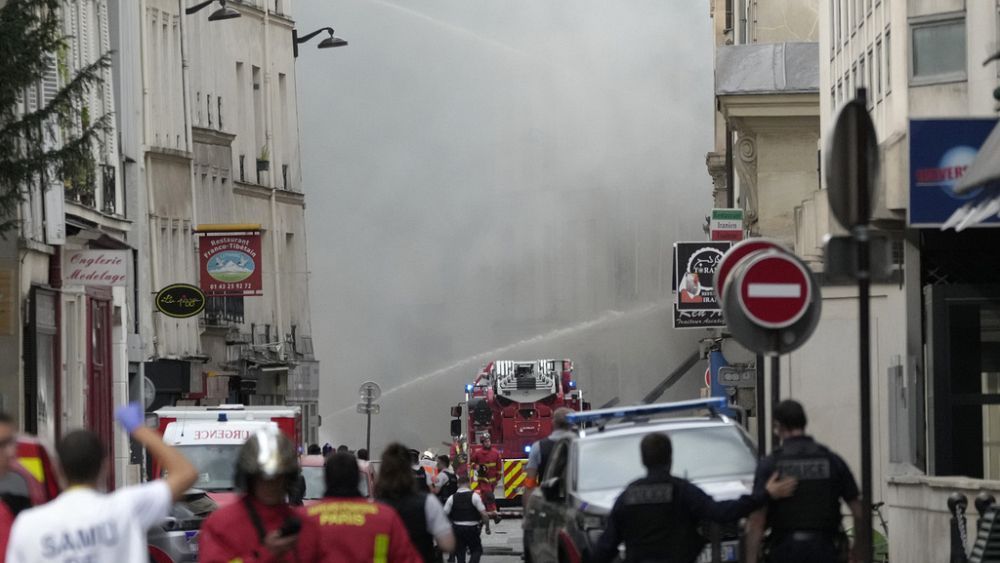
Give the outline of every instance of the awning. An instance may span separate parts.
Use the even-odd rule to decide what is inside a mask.
[[[953,229],[960,231],[977,225],[1000,214],[1000,123],[991,132],[979,150],[976,157],[956,184],[954,190],[956,194],[971,194],[978,191],[969,201],[955,211],[941,227],[941,230]]]
[[[964,194],[976,189],[987,187],[1000,187],[1000,123],[992,131],[979,150],[976,157],[955,186],[954,191],[959,194]]]

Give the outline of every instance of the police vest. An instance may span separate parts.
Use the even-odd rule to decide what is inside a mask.
[[[619,500],[617,521],[623,542],[626,547],[626,563],[654,561],[673,561],[684,562],[696,560],[704,545],[704,540],[697,532],[697,523],[690,515],[682,500],[678,498],[681,488],[686,486],[679,480],[665,476],[645,478],[632,483],[624,490]]]
[[[472,502],[474,492],[470,491],[456,492],[452,497],[452,504],[449,517],[452,522],[477,522],[481,520],[481,514]]]
[[[415,485],[415,491],[421,493],[426,493],[431,492],[427,483],[427,475],[423,467],[412,469],[414,475]]]
[[[448,480],[438,493],[439,500],[444,504],[448,498],[457,493],[458,487],[458,480],[456,474],[451,471],[445,470],[443,473],[447,476]]]
[[[793,497],[770,502],[768,509],[768,519],[773,530],[777,534],[796,531],[816,531],[834,533],[838,530],[841,521],[839,502],[833,474],[833,456],[826,448],[812,441],[797,441],[775,450],[774,457],[776,471],[783,476],[793,477],[799,481]]]

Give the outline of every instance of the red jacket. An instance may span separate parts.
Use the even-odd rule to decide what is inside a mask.
[[[497,481],[501,473],[502,463],[501,455],[496,448],[492,447],[488,449],[484,448],[479,448],[473,452],[470,460],[473,467],[484,466],[486,469],[486,479],[493,483]]]
[[[13,515],[7,506],[3,501],[0,501],[0,563],[4,561],[11,529],[14,519]]]
[[[295,552],[286,554],[281,557],[275,557],[263,546],[256,528],[245,504],[244,497],[240,497],[239,501],[219,509],[212,513],[203,523],[199,537],[199,561],[203,563],[230,563],[234,560],[240,560],[244,563],[287,563],[315,561],[315,553],[310,542],[305,542],[304,538],[313,536],[307,530],[309,523],[292,507],[285,504],[271,506],[263,504],[255,500],[250,501],[259,518],[265,533],[280,529],[288,517],[293,516],[302,520],[303,526]]]
[[[422,563],[422,559],[410,541],[406,528],[397,513],[389,506],[360,497],[348,498],[326,498],[320,502],[302,509],[309,526],[304,526],[301,541],[314,543],[316,558],[308,560],[323,563]]]

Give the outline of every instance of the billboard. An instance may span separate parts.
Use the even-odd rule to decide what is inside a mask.
[[[680,242],[674,244],[674,279],[675,283],[674,328],[695,328],[724,327],[725,323],[718,302],[714,285],[714,275],[722,257],[731,246],[730,242],[716,241],[712,242]]]
[[[910,121],[910,174],[908,224],[912,227],[941,227],[956,210],[980,194],[980,189],[959,195],[954,192],[954,188],[976,156],[981,146],[997,123],[996,118],[964,118],[960,119],[915,119]],[[988,225],[1000,225],[1000,218],[994,217],[982,223]]]
[[[206,233],[199,237],[200,287],[206,296],[258,296],[263,294],[262,281],[261,238],[260,232],[248,233]]]

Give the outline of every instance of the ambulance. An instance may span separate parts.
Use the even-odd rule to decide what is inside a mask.
[[[234,478],[239,451],[244,442],[258,430],[268,426],[275,427],[288,436],[297,447],[302,443],[301,409],[297,406],[247,406],[236,404],[227,404],[218,406],[184,407],[165,407],[156,411],[159,430],[167,444],[178,448],[198,469],[198,480],[192,487],[206,491],[220,507],[237,500],[238,493],[235,489]],[[154,461],[153,475],[160,476],[163,469]]]

